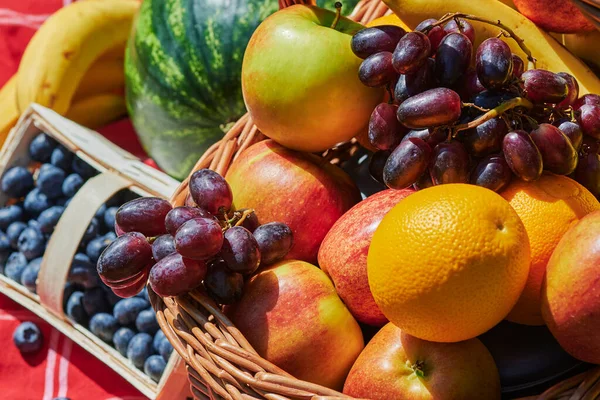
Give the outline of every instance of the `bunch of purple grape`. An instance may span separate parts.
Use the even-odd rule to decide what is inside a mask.
[[[252,209],[232,211],[233,192],[223,177],[211,170],[203,169],[193,173],[189,181],[190,198],[184,206],[173,208],[166,200],[149,197],[135,199],[121,206],[116,214],[115,230],[119,237],[102,253],[96,267],[102,280],[120,297],[129,297],[138,293],[148,280],[154,292],[163,297],[180,295],[198,287],[202,284],[207,293],[219,304],[230,304],[239,299],[242,293],[244,278],[254,273],[259,266],[274,263],[284,258],[293,245],[292,232],[286,224],[275,222],[260,225]]]
[[[353,52],[363,60],[359,70],[359,78],[368,87],[387,87],[390,101],[379,104],[371,115],[368,134],[371,145],[377,149],[370,162],[370,172],[375,179],[394,189],[401,189],[413,185],[417,190],[444,183],[473,183],[499,192],[516,176],[526,181],[538,180],[544,170],[573,177],[595,195],[600,197],[600,95],[590,94],[580,97],[578,83],[572,75],[539,69],[525,70],[525,62],[517,55],[512,53],[508,45],[498,37],[484,40],[474,54],[475,66],[471,66],[475,32],[468,20],[455,18],[429,19],[420,23],[413,32],[406,32],[398,26],[386,25],[363,29],[355,34],[351,43]]]

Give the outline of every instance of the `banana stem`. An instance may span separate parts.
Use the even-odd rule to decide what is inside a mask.
[[[525,44],[523,39],[518,36],[512,29],[498,21],[493,21],[488,19],[473,15],[458,12],[446,14],[435,23],[423,29],[422,32],[426,34],[432,29],[437,26],[440,26],[453,19],[461,18],[480,22],[496,26],[503,30],[502,35],[509,37],[516,41],[519,46],[527,56],[528,64],[528,69],[534,69],[536,65],[536,60],[532,55],[530,50]]]
[[[331,29],[335,29],[339,20],[341,16],[342,3],[338,1],[334,5],[336,9],[336,15],[334,20],[331,26]]]
[[[524,107],[529,109],[533,108],[533,104],[528,100],[524,98],[520,97],[516,97],[505,102],[501,104],[495,108],[490,110],[478,118],[474,120],[464,124],[457,125],[452,128],[454,133],[453,136],[454,138],[459,131],[470,129],[478,126],[482,124],[487,121],[500,116],[507,111],[516,107]]]

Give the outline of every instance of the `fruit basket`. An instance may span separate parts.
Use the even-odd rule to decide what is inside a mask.
[[[179,182],[144,164],[130,154],[114,145],[98,134],[60,116],[49,109],[33,104],[22,116],[17,124],[11,131],[0,156],[0,174],[4,176],[12,168],[34,168],[37,183],[41,188],[39,162],[32,160],[30,144],[35,137],[50,137],[69,152],[90,170],[95,170],[71,195],[69,203],[65,205],[61,215],[52,224],[51,229],[42,228],[48,240],[46,248],[26,259],[42,260],[37,273],[26,286],[7,270],[0,274],[0,292],[32,311],[122,376],[149,398],[171,398],[174,393],[181,398],[189,392],[182,360],[172,352],[160,381],[156,382],[109,344],[110,340],[102,339],[68,316],[64,309],[67,298],[65,287],[68,279],[72,284],[75,255],[83,256],[79,240],[89,234],[91,223],[100,208],[115,195],[126,191],[135,197],[154,196],[168,197]],[[89,290],[106,291],[101,286],[94,266],[93,272],[96,283],[90,285]],[[9,195],[4,187],[0,199],[3,205],[7,203]],[[91,300],[91,307],[97,306],[102,297]],[[21,247],[12,254],[23,255]],[[54,183],[60,193],[62,185]],[[46,163],[47,169],[51,169],[54,164]],[[61,167],[67,171],[71,167]],[[35,217],[28,222],[36,222]]]
[[[175,297],[160,297],[148,287],[149,295],[160,325],[175,349],[186,362],[192,391],[195,399],[342,399],[351,397],[331,389],[296,379],[285,371],[260,356],[217,304],[202,290],[194,290],[186,294]],[[233,162],[247,148],[265,138],[254,124],[250,115],[246,114],[232,127],[222,140],[211,147],[198,161],[192,172],[205,168],[211,169],[224,176]],[[541,394],[527,397],[531,399],[593,399],[598,397],[600,392],[600,368],[585,367],[585,371],[556,384]],[[364,24],[391,13],[387,6],[379,0],[361,0],[349,17]],[[354,143],[346,143],[330,150],[321,155],[334,164],[346,158],[356,150]],[[188,205],[189,196],[188,177],[171,196],[172,206]],[[309,1],[280,0],[280,8],[296,4],[315,4]]]

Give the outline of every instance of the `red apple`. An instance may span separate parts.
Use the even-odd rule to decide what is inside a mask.
[[[345,383],[343,392],[356,398],[367,398],[373,400],[388,400],[392,399],[413,400],[442,400],[459,399],[463,400],[500,399],[501,393],[499,373],[490,353],[480,340],[475,338],[460,342],[450,343],[439,343],[422,340],[404,333],[392,323],[388,323],[371,340],[357,359],[350,372]]]
[[[226,309],[227,315],[260,355],[291,374],[297,378],[340,390],[349,370],[364,346],[363,337],[359,326],[338,296],[332,283],[319,268],[302,261],[284,261],[260,271],[246,283],[241,300]]]
[[[316,155],[292,151],[270,140],[257,143],[243,151],[239,158],[234,161],[226,175],[226,179],[231,186],[235,205],[239,208],[250,208],[255,210],[260,223],[277,222],[287,223],[294,235],[294,244],[286,258],[316,263],[319,246],[327,233],[336,221],[348,210],[362,198],[355,184],[345,172]]]
[[[318,256],[319,265],[324,272],[330,276],[336,287],[337,292],[357,320],[370,325],[381,326],[388,321],[375,302],[369,287],[367,273],[367,256],[372,237],[375,230],[386,213],[405,197],[415,192],[411,189],[397,190],[388,189],[371,196],[356,205],[340,218],[331,229],[321,244]]]
[[[570,0],[514,0],[514,3],[520,13],[525,16],[537,25],[547,31],[561,33],[575,33],[585,31],[594,31],[595,27]]]
[[[542,315],[550,331],[564,349],[575,358],[591,363],[600,364],[600,210],[584,217],[569,229],[561,239],[548,262],[545,279],[542,289]]]

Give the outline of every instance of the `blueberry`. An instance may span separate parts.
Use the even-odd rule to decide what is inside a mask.
[[[69,170],[71,166],[73,157],[73,153],[61,145],[57,146],[52,152],[50,159],[51,164],[65,171]]]
[[[124,299],[123,298],[119,296],[112,291],[112,289],[108,289],[110,290],[106,293],[107,300],[109,304],[113,307],[120,301]]]
[[[63,181],[61,189],[64,196],[69,197],[73,197],[82,186],[83,186],[84,182],[83,178],[79,174],[74,173],[67,176]]]
[[[144,298],[149,304],[150,302],[148,295],[147,289],[145,286],[140,292],[135,295],[135,297]]]
[[[73,158],[72,167],[73,171],[81,176],[82,178],[87,179],[97,174],[97,170],[93,167],[88,164],[83,160],[76,156]]]
[[[108,302],[105,291],[100,287],[95,287],[85,291],[82,301],[84,309],[88,315],[92,316],[93,315],[101,313],[107,313],[111,312],[112,308]]]
[[[174,349],[173,348],[172,344],[166,339],[164,339],[164,340],[160,342],[158,351],[159,353],[163,358],[165,362],[169,362],[168,361]]]
[[[135,331],[125,327],[121,327],[123,328],[118,329],[113,336],[113,342],[118,352],[124,356],[127,356],[127,349],[128,345],[131,340],[135,335]]]
[[[162,341],[168,341],[168,340],[162,330],[158,330],[154,336],[153,341],[153,348],[157,354],[159,351],[160,345]]]
[[[18,252],[14,252],[9,256],[4,269],[4,274],[9,278],[20,283],[23,272],[27,266],[28,262],[27,258],[22,253]]]
[[[5,264],[11,253],[12,249],[10,243],[10,241],[7,235],[0,231],[0,268],[3,268]]]
[[[40,162],[45,162],[49,161],[53,150],[57,147],[58,143],[54,139],[43,133],[38,135],[34,138],[30,144],[29,149],[30,157],[34,160]]]
[[[30,292],[36,293],[37,286],[36,281],[41,267],[42,257],[30,261],[24,270],[21,276],[21,284],[27,288]]]
[[[118,210],[118,207],[111,207],[106,210],[106,211],[104,215],[104,222],[106,229],[113,230],[114,230],[115,222],[115,215]]]
[[[0,208],[0,229],[4,231],[8,228],[8,226],[14,222],[22,221],[24,216],[23,210],[20,206],[16,205],[11,205]]]
[[[38,326],[32,322],[27,321],[20,324],[13,333],[13,339],[14,343],[21,353],[33,353],[38,351],[42,348],[43,342],[43,336]]]
[[[130,298],[123,299],[116,304],[113,310],[113,314],[117,319],[121,325],[126,326],[132,325],[135,323],[137,315],[142,311],[149,307],[149,303],[145,300],[141,298],[137,297],[132,297]]]
[[[145,362],[153,353],[152,342],[152,338],[149,334],[145,333],[138,333],[131,339],[128,345],[127,350],[127,356],[129,359],[136,367],[141,368],[143,367]]]
[[[84,293],[80,291],[76,291],[72,293],[67,302],[67,315],[76,322],[80,324],[85,325],[88,320],[88,316],[83,306],[82,300],[83,300]]]
[[[146,359],[143,367],[144,371],[150,378],[156,382],[160,380],[166,366],[166,363],[162,357],[157,355],[153,355]]]
[[[10,245],[13,249],[17,249],[18,240],[19,236],[28,225],[25,223],[20,221],[16,221],[9,225],[6,231],[6,235],[10,243]]]
[[[92,267],[94,266],[91,262],[89,258],[86,254],[82,253],[76,253],[73,259],[73,263],[88,263]]]
[[[109,231],[103,237],[105,240],[109,240],[111,242],[115,240],[116,240],[117,236],[115,232],[111,231]]]
[[[44,252],[45,248],[46,241],[43,235],[40,231],[35,228],[27,227],[22,232],[18,239],[18,250],[29,260],[42,256]]]
[[[96,263],[102,253],[106,248],[113,241],[103,237],[98,237],[93,239],[87,244],[86,249],[86,253],[92,262]]]
[[[44,233],[51,233],[54,229],[64,211],[64,207],[60,206],[53,206],[48,209],[42,212],[38,218],[38,221],[40,225],[40,230]]]
[[[99,286],[100,280],[95,267],[90,262],[89,264],[73,261],[72,265],[67,278],[68,282],[72,282],[77,283],[81,285],[87,289],[90,289]]]
[[[27,226],[35,229],[41,232],[41,227],[38,221],[34,219],[27,221]]]
[[[65,285],[63,292],[63,307],[66,311],[68,301],[72,294],[77,291],[83,291],[84,289],[82,286],[76,283],[71,282],[67,282]]]
[[[17,166],[9,169],[2,178],[1,185],[2,191],[12,198],[20,198],[26,195],[34,186],[33,174],[27,170],[27,168],[21,166]]]
[[[99,228],[99,224],[97,219],[93,217],[85,232],[82,238],[83,243],[87,243],[98,235]]]
[[[48,197],[37,188],[35,188],[26,195],[24,202],[24,208],[31,216],[36,217],[40,215],[43,211],[51,207],[53,203]]]
[[[103,221],[104,219],[104,215],[107,209],[106,204],[102,204],[98,209],[95,214],[94,217],[100,221]]]
[[[40,191],[45,194],[48,198],[53,199],[62,196],[62,186],[65,179],[65,172],[61,169],[51,164],[43,164],[40,168],[36,184]]]
[[[64,196],[55,200],[55,204],[62,207],[66,208],[71,199],[70,197],[64,197]]]
[[[105,313],[98,313],[93,316],[90,320],[90,331],[101,339],[107,342],[112,342],[113,336],[119,328],[119,324],[112,314]]]
[[[147,309],[140,312],[137,316],[135,322],[136,327],[139,332],[144,332],[153,335],[157,332],[160,328],[157,321],[155,313],[153,309]]]

